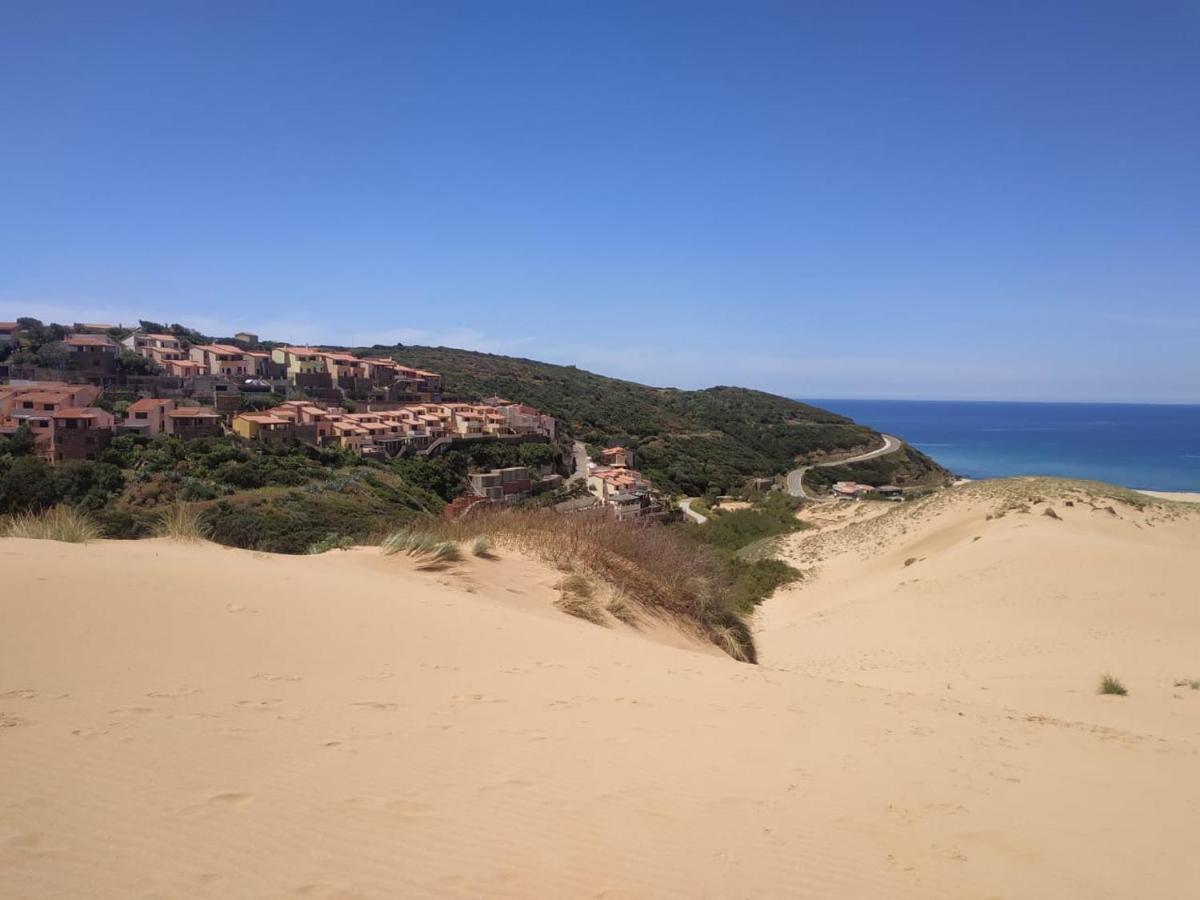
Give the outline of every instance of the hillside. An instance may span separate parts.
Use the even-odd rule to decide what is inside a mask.
[[[662,488],[694,495],[740,487],[748,477],[780,474],[795,466],[795,460],[869,449],[882,443],[878,433],[843,416],[790,399],[755,390],[723,386],[697,390],[652,387],[584,371],[575,367],[442,347],[383,348],[401,362],[443,373],[448,389],[466,396],[503,395],[538,407],[562,420],[575,438],[594,445],[624,444],[637,448],[637,466]],[[909,477],[910,481],[941,481],[948,473],[910,447],[892,474]]]

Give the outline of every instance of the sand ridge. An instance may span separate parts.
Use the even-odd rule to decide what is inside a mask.
[[[807,582],[770,600],[755,623],[765,664],[755,667],[578,621],[552,609],[557,572],[516,555],[433,574],[368,549],[301,559],[152,541],[73,545],[0,540],[7,579],[0,608],[0,871],[7,896],[875,897],[1188,896],[1200,879],[1193,843],[1200,692],[1172,684],[1196,639],[1195,565],[1199,518],[1163,508],[1056,506],[986,518],[1007,501],[968,489],[925,504],[898,505],[797,538],[789,554],[817,553]],[[1096,697],[1092,689],[1101,661],[1128,682],[1129,698]]]

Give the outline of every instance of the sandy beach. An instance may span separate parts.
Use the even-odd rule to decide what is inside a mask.
[[[805,582],[775,596],[755,617],[762,665],[741,665],[659,624],[646,636],[572,619],[552,608],[558,572],[507,551],[439,574],[367,548],[312,557],[284,557],[156,540],[75,545],[0,539],[7,578],[0,610],[0,873],[6,897],[961,897],[1186,897],[1200,884],[1194,829],[1200,789],[1195,773],[1200,740],[1200,665],[1195,650],[1200,633],[1200,516],[1183,504],[1130,504],[1064,484],[1028,481],[972,483],[915,504],[854,503],[820,512],[819,528],[790,537],[782,552],[806,572]],[[1098,677],[1109,670],[1126,684],[1128,697],[1098,696]]]
[[[1174,492],[1143,490],[1137,492],[1156,498],[1181,502],[1200,502],[1200,492]]]

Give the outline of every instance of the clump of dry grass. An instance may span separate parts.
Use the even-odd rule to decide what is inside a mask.
[[[103,532],[99,524],[86,513],[74,507],[64,504],[36,513],[28,513],[13,517],[4,528],[4,537],[51,540],[74,543],[85,543],[100,538]]]
[[[611,597],[605,608],[615,618],[625,624],[635,628],[639,626],[640,620],[630,602],[622,595],[618,593]]]
[[[381,544],[386,555],[393,555],[403,553],[418,559],[418,569],[433,569],[442,568],[462,559],[461,551],[456,542],[440,540],[430,533],[409,529],[402,529],[387,536]]]
[[[537,557],[560,570],[603,582],[609,589],[656,613],[665,614],[692,627],[738,659],[754,662],[755,652],[752,637],[733,607],[733,574],[714,550],[668,527],[634,522],[621,522],[603,516],[565,515],[538,509],[487,509],[433,525],[441,538],[464,543],[485,535],[494,545],[508,546]],[[595,612],[603,616],[603,607],[592,598]],[[572,606],[580,606],[578,597]]]
[[[1124,685],[1113,675],[1106,673],[1101,678],[1098,694],[1110,695],[1125,696],[1128,692]]]
[[[162,511],[159,515],[154,532],[156,537],[163,537],[186,543],[195,543],[208,540],[211,534],[211,528],[203,519],[200,511],[196,508],[183,503],[175,503]]]
[[[474,556],[485,559],[494,559],[495,557],[490,540],[484,535],[480,535],[472,542],[471,551]]]
[[[427,552],[422,555],[421,560],[418,564],[418,569],[432,569],[441,568],[462,559],[461,551],[457,544],[449,541],[435,543]]]
[[[601,607],[594,598],[568,594],[557,599],[554,605],[563,612],[598,625],[607,625],[607,620]]]

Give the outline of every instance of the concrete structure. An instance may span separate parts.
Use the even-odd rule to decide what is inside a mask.
[[[19,329],[18,323],[14,322],[0,322],[0,345],[9,344],[13,342]]]
[[[468,474],[473,495],[492,501],[513,502],[532,496],[532,481],[527,467],[518,466]]]
[[[257,344],[259,339],[257,334],[241,331],[234,334],[233,338],[238,341],[250,344]]]

